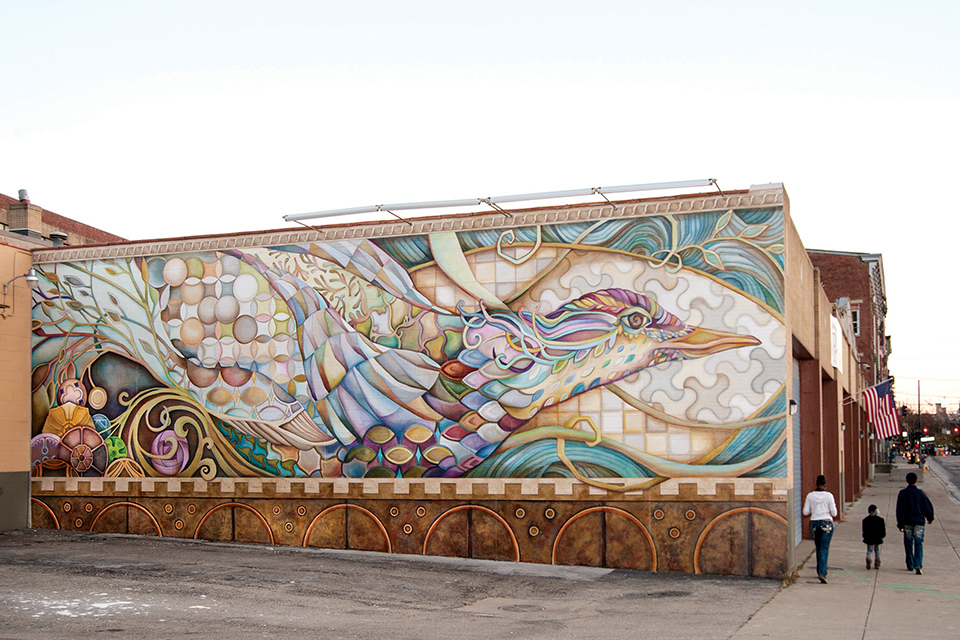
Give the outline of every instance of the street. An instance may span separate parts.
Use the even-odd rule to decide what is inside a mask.
[[[937,457],[927,459],[934,461],[946,475],[950,484],[947,485],[947,492],[958,505],[960,505],[960,456],[935,456]]]
[[[279,547],[194,542],[170,539],[37,530],[0,534],[0,636],[4,638],[77,638],[102,633],[121,633],[131,637],[170,638],[192,635],[234,639],[284,637],[351,638],[589,638],[634,638],[641,635],[665,640],[728,638],[780,589],[779,581],[614,570]]]
[[[949,474],[950,480],[955,487],[960,487],[960,456],[938,456],[932,459],[939,464],[941,468]]]
[[[893,474],[878,474],[836,530],[830,553],[830,585],[819,585],[809,559],[790,588],[782,589],[779,581],[542,565],[344,551],[201,542],[176,539],[27,529],[0,535],[0,640],[28,638],[70,638],[113,633],[161,639],[195,635],[236,640],[298,636],[326,638],[574,638],[743,639],[808,637],[811,610],[836,639],[883,640],[905,637],[957,637],[956,602],[960,592],[956,535],[960,521],[960,494],[940,479],[948,473],[957,485],[960,456],[932,458],[920,483],[936,506],[936,522],[927,528],[924,576],[904,571],[901,541],[895,527],[895,499],[913,465],[897,465]],[[864,571],[860,521],[872,502],[887,520],[888,534],[883,571]],[[801,560],[812,552],[812,542],[802,541]],[[903,602],[910,602],[911,616],[902,615]]]

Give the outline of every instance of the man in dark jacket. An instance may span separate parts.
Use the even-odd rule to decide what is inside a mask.
[[[934,509],[926,494],[916,486],[917,475],[912,472],[907,474],[906,478],[908,486],[899,492],[896,510],[897,526],[903,533],[907,570],[914,570],[917,575],[922,575],[924,523],[932,523],[934,519]]]
[[[874,566],[879,571],[881,563],[880,547],[886,534],[884,519],[877,514],[877,505],[870,505],[868,509],[868,516],[862,520],[862,528],[863,542],[867,545],[866,560],[866,568],[871,570],[871,561],[874,560]]]

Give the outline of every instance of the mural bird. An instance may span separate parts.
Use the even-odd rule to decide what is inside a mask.
[[[100,266],[109,276],[100,276],[90,265],[58,265],[54,280],[91,291],[108,320],[98,325],[98,347],[138,359],[157,379],[186,393],[234,430],[324,462],[313,466],[326,476],[460,477],[491,456],[509,435],[524,427],[540,410],[664,362],[708,356],[725,350],[760,344],[754,337],[689,326],[646,295],[618,287],[593,291],[541,315],[538,310],[495,308],[481,299],[471,308],[442,309],[416,288],[408,272],[380,247],[367,240],[219,252],[205,257],[173,257],[128,263],[129,284],[119,281],[117,261]],[[45,301],[55,320],[78,341],[90,341],[80,329],[89,325],[86,305]],[[152,315],[136,322],[151,332],[146,338],[128,331],[134,309]],[[131,291],[146,291],[136,305],[124,307],[118,297]]]
[[[297,316],[299,345],[304,371],[316,412],[314,423],[346,450],[342,472],[348,475],[460,476],[493,454],[499,444],[544,408],[664,362],[701,357],[729,349],[759,344],[754,337],[688,326],[649,297],[619,287],[592,292],[543,315],[524,309],[487,309],[481,301],[477,312],[459,307],[457,315],[438,308],[415,289],[407,274],[379,247],[364,241],[348,256],[335,257],[313,246],[312,253],[352,271],[366,287],[377,287],[405,309],[404,319],[408,328],[414,317],[419,334],[414,349],[395,345],[400,326],[391,333],[389,319],[378,334],[369,314],[350,323],[319,290],[291,274],[266,265],[256,257],[235,251],[235,256],[257,267]],[[443,348],[429,346],[443,336]]]

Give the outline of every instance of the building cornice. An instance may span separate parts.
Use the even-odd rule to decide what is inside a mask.
[[[412,219],[407,222],[374,222],[333,226],[285,229],[243,234],[137,241],[88,246],[38,249],[33,252],[34,264],[125,258],[310,243],[354,239],[423,235],[442,232],[516,228],[529,226],[660,215],[686,214],[721,210],[783,206],[784,192],[781,187],[723,194],[702,194],[685,197],[651,199],[511,211],[508,215],[496,212]]]

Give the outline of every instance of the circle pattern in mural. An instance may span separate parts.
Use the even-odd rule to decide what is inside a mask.
[[[57,450],[57,457],[68,464],[80,477],[89,477],[102,476],[107,466],[109,459],[108,451],[103,439],[94,427],[82,425],[68,430],[60,440]]]
[[[45,461],[57,459],[57,451],[60,440],[58,437],[50,433],[42,433],[32,438],[30,447],[31,453],[31,466],[35,468],[43,464]]]
[[[665,516],[665,512],[661,509],[656,509],[653,513],[653,517],[657,520],[662,520]]]
[[[539,535],[540,533],[540,529],[536,526],[531,526],[528,531],[531,537],[535,537]]]
[[[669,534],[671,538],[676,539],[680,537],[681,533],[680,529],[676,527],[673,527],[669,529]]]
[[[413,533],[413,526],[409,523],[407,523],[403,525],[402,530],[405,534],[409,535]]]
[[[210,389],[206,400],[223,407],[238,403],[230,387],[242,386],[249,378],[249,368],[255,364],[269,367],[272,381],[285,388],[296,373],[286,364],[298,354],[292,335],[296,335],[296,320],[281,298],[275,296],[266,279],[251,266],[229,254],[205,254],[201,256],[158,258],[149,263],[149,283],[164,291],[165,308],[160,312],[172,339],[183,343],[206,368],[223,367],[222,374],[235,364],[246,368],[248,374],[232,381],[227,374],[218,380],[217,376],[204,376],[199,371],[189,379],[199,389]],[[267,406],[271,398],[268,392],[256,388],[262,393],[247,393],[241,401],[250,406]],[[222,380],[226,387],[216,386]]]
[[[687,520],[692,521],[697,517],[697,513],[694,510],[690,509],[685,512],[685,516]]]
[[[90,407],[96,410],[99,410],[106,406],[108,398],[107,393],[102,387],[93,387],[90,391],[87,398],[87,402]]]
[[[526,514],[524,509],[522,508],[517,508],[515,512],[515,514],[518,519],[522,519],[524,518]]]
[[[555,519],[556,515],[556,511],[552,508],[547,508],[544,512],[544,516],[549,520]]]
[[[150,462],[154,469],[165,476],[174,476],[185,470],[189,459],[188,443],[186,438],[178,434],[172,429],[167,429],[157,434],[151,445],[152,456]]]

